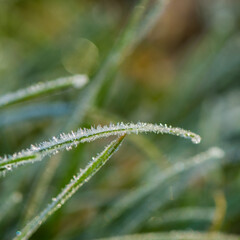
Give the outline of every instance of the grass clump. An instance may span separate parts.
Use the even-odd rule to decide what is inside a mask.
[[[111,240],[160,239],[178,240],[183,239],[238,239],[240,211],[239,202],[240,157],[239,146],[240,139],[239,80],[240,53],[238,21],[239,17],[239,3],[232,1],[200,1],[169,1],[165,0],[111,1],[59,1],[48,2],[43,0],[32,2],[24,1],[2,1],[0,9],[0,136],[0,240],[17,239],[47,239],[76,240],[107,239]],[[34,83],[44,79],[52,79],[53,75],[56,80]],[[115,155],[124,139],[126,142]],[[102,168],[110,158],[114,160]],[[154,134],[164,134],[160,138]]]

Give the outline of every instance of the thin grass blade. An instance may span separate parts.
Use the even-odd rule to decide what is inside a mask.
[[[75,76],[61,78],[54,80],[46,82],[41,82],[37,84],[31,86],[24,89],[21,89],[15,92],[9,93],[0,97],[0,108],[1,108],[14,104],[21,102],[38,97],[42,95],[48,94],[54,92],[66,89],[70,87],[76,88],[78,89],[83,87],[88,81],[88,77],[85,75],[73,75]]]
[[[147,33],[146,28],[142,32],[142,25],[141,23],[144,19],[144,25],[147,26],[153,25],[152,19],[148,18],[147,19],[143,18],[147,4],[151,1],[147,0],[140,0],[137,5],[134,9],[125,28],[117,40],[113,48],[111,49],[109,54],[83,93],[79,97],[77,101],[79,105],[74,109],[73,113],[69,119],[65,128],[65,131],[69,131],[72,129],[77,129],[83,121],[86,114],[89,109],[95,102],[103,86],[107,83],[111,82],[115,78],[113,77],[117,70],[119,66],[124,60],[132,51],[137,44]],[[68,167],[68,162],[64,160],[62,164],[64,169]],[[53,175],[56,170],[56,166],[52,171]],[[153,21],[156,22],[157,18],[156,16]],[[46,190],[42,191],[43,195]],[[152,24],[148,24],[149,21]],[[62,160],[63,156],[60,157]],[[159,10],[159,15],[161,14]],[[53,166],[55,164],[50,164]],[[61,160],[58,162],[61,163]]]
[[[204,233],[192,231],[187,232],[183,232],[173,231],[174,232],[164,233],[156,233],[138,234],[123,236],[108,238],[102,238],[98,240],[184,240],[201,240],[205,239],[212,240],[239,240],[240,238],[239,236],[230,235],[221,233]]]
[[[17,236],[13,240],[25,240],[29,238],[47,219],[50,216],[56,211],[76,192],[84,183],[88,182],[91,178],[110,158],[118,149],[123,140],[125,136],[124,135],[113,141],[105,148],[105,150],[101,153],[89,163],[85,169],[80,171],[77,175],[72,178],[71,180],[56,198],[53,198],[51,203],[36,217],[25,226],[22,230],[17,232]]]

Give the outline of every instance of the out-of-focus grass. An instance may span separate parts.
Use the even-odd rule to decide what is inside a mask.
[[[34,235],[32,239],[90,239],[136,233],[144,239],[145,233],[156,232],[197,230],[208,234],[212,231],[228,234],[240,234],[239,225],[240,217],[239,196],[240,180],[240,58],[239,31],[240,5],[238,1],[217,0],[213,1],[187,0],[178,1],[170,0],[164,10],[160,11],[156,0],[147,5],[148,12],[142,16],[144,20],[158,17],[157,22],[147,21],[141,23],[134,38],[126,39],[134,44],[131,53],[116,65],[114,71],[109,71],[108,78],[94,98],[82,119],[81,127],[88,127],[112,121],[143,122],[164,122],[195,131],[201,135],[202,143],[196,146],[169,136],[136,138],[124,146],[109,165],[104,168],[61,209],[48,220]],[[55,1],[1,0],[0,8],[0,95],[15,91],[44,80],[53,79],[74,74],[88,74],[91,84],[120,34],[124,29],[137,1]],[[0,116],[0,155],[10,154],[58,134],[69,126],[69,120],[79,106],[82,92],[75,89],[67,89],[60,93],[1,109]],[[32,195],[42,176],[48,179],[46,163],[42,162],[35,165],[21,167],[0,180],[0,209],[4,209],[0,215],[0,239],[9,239],[15,235],[16,229],[22,228]],[[39,197],[34,212],[43,208],[62,188],[85,162],[101,149],[105,142],[99,142],[78,148],[62,156],[64,161],[60,161],[55,174],[47,180],[43,198]],[[219,161],[210,161],[208,166],[195,166],[184,171],[181,164],[184,160],[207,150],[215,145],[224,150],[225,156]],[[116,217],[114,210],[125,199],[136,199]],[[175,175],[158,185],[154,179],[162,179],[171,168],[181,172]],[[139,192],[146,187],[155,189],[146,196],[140,197]],[[172,239],[179,239],[180,234],[165,235]],[[202,218],[199,209],[210,214]],[[146,140],[145,150],[140,150]],[[40,167],[45,174],[39,174]]]

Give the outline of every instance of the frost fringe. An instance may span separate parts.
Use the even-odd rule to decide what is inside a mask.
[[[80,170],[80,172],[75,176],[70,181],[56,198],[53,198],[51,203],[37,216],[30,221],[21,231],[17,231],[17,235],[13,240],[25,240],[29,238],[37,229],[43,222],[63,205],[75,192],[95,174],[110,158],[118,149],[123,140],[125,136],[124,135],[113,141],[105,148],[103,152],[99,154],[96,158],[92,158],[92,161],[88,164],[84,170]]]
[[[0,171],[6,171],[23,164],[42,160],[46,155],[50,155],[58,153],[61,149],[71,150],[75,145],[75,147],[80,143],[86,142],[90,142],[100,138],[112,136],[116,135],[119,136],[125,134],[132,134],[145,133],[152,132],[158,134],[169,134],[178,136],[190,139],[194,144],[200,143],[201,139],[200,136],[192,132],[179,128],[174,128],[170,126],[160,124],[140,123],[135,124],[131,123],[129,124],[119,123],[115,125],[111,124],[103,127],[99,126],[97,128],[85,129],[80,129],[76,132],[72,132],[68,134],[62,134],[58,137],[53,137],[50,141],[42,143],[38,145],[33,145],[28,149],[22,151],[9,156],[6,156],[0,160]]]
[[[55,80],[45,82],[41,82],[23,89],[21,89],[15,92],[9,93],[0,97],[0,108],[19,102],[35,97],[36,97],[42,94],[64,89],[69,87],[73,87],[78,89],[84,86],[88,81],[88,77],[85,75],[72,75],[74,76],[59,78]]]

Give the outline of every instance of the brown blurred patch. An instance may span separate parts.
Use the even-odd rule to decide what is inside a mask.
[[[147,37],[138,47],[129,59],[124,67],[124,68],[128,75],[151,87],[155,87],[159,88],[166,87],[173,80],[175,73],[175,65],[180,53],[182,53],[202,31],[202,25],[198,10],[198,0],[171,0],[169,3],[164,13],[158,21],[156,25]]]

